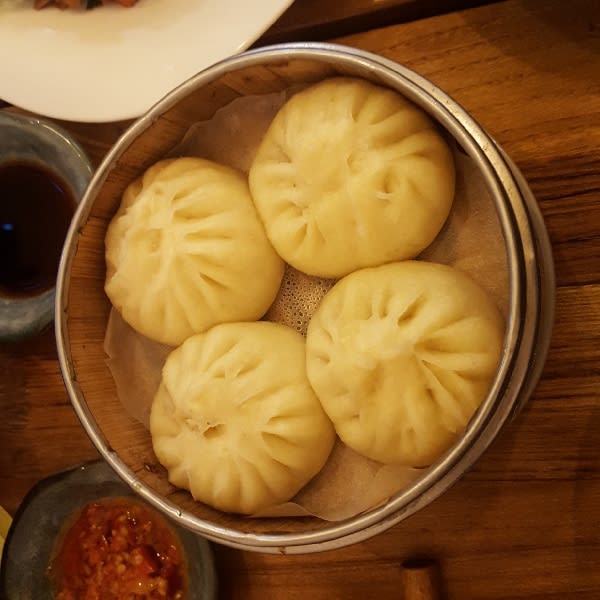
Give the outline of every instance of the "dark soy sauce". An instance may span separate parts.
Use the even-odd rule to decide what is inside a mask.
[[[22,161],[15,161],[0,165],[0,296],[13,297],[33,296],[54,286],[63,244],[76,204],[68,186],[56,175],[39,164]]]

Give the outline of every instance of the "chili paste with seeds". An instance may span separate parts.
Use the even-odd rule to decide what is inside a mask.
[[[150,507],[135,499],[123,498],[111,498],[87,504],[60,539],[49,569],[55,600],[184,600],[187,596],[187,580],[183,550],[180,542],[165,520]]]

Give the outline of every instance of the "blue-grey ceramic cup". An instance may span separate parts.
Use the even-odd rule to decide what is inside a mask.
[[[77,204],[80,200],[91,178],[93,171],[91,163],[83,150],[65,130],[51,122],[5,110],[0,110],[0,166],[10,163],[23,162],[33,165],[37,165],[58,177],[65,185]],[[14,297],[5,295],[0,292],[0,342],[15,341],[37,334],[51,322],[54,316],[54,306],[55,290],[54,286],[33,295]],[[0,198],[1,202],[10,202],[12,198]]]

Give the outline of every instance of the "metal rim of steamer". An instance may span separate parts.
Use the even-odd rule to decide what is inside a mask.
[[[294,554],[331,550],[362,541],[384,531],[429,504],[455,483],[487,449],[505,423],[523,407],[538,381],[549,346],[554,314],[554,271],[551,247],[539,208],[527,184],[516,167],[491,138],[462,107],[429,81],[395,62],[368,52],[340,45],[308,42],[276,45],[258,49],[224,60],[201,72],[171,92],[131,126],[113,147],[96,172],[75,215],[66,240],[57,281],[55,328],[60,366],[71,402],[86,432],[104,459],[135,492],[183,526],[215,542],[248,551]],[[70,267],[76,251],[78,236],[89,216],[96,194],[126,148],[162,114],[191,92],[229,73],[242,68],[293,60],[310,60],[320,62],[397,90],[425,110],[446,128],[479,166],[495,204],[505,240],[509,268],[510,296],[504,354],[490,392],[471,421],[462,439],[418,480],[391,498],[387,503],[368,512],[317,530],[298,533],[251,533],[216,525],[182,510],[144,485],[116,454],[96,424],[78,384],[70,352],[67,318]]]

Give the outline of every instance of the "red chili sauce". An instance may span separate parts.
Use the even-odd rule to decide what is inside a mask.
[[[49,570],[56,600],[184,600],[187,595],[187,581],[183,551],[180,542],[163,518],[152,509],[139,501],[127,498],[111,498],[87,504],[61,538]]]

